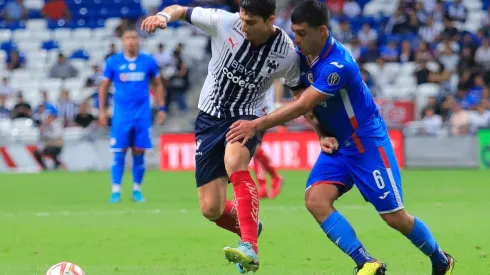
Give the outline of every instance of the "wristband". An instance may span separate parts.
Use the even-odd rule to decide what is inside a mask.
[[[165,18],[166,19],[166,23],[169,23],[171,19],[171,15],[168,13],[162,11],[162,12],[157,13],[157,15],[159,15]]]
[[[157,109],[162,112],[167,112],[167,107],[165,106],[161,106]]]

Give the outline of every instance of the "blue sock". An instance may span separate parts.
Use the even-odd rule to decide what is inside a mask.
[[[433,264],[433,265],[445,267],[448,263],[448,259],[443,252],[439,247],[434,237],[427,226],[423,222],[417,218],[415,218],[414,227],[411,233],[406,237],[420,250],[426,255],[429,256]]]
[[[126,152],[122,151],[120,152],[115,152],[113,157],[113,161],[111,170],[112,190],[113,193],[119,193],[120,191],[120,186],[122,182],[122,178],[124,173],[125,163],[125,156]]]
[[[330,240],[340,248],[343,252],[347,254],[355,261],[358,266],[362,265],[367,262],[374,261],[374,260],[365,249],[362,244],[358,239],[354,230],[347,220],[337,211],[334,211],[321,225],[322,229],[327,235]]]
[[[145,170],[144,154],[139,154],[141,155],[133,155],[133,163],[132,172],[133,176],[134,190],[137,191],[141,191],[141,185],[143,181]]]

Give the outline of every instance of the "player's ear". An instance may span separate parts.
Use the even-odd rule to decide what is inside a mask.
[[[319,27],[319,30],[322,36],[328,36],[328,30],[327,26],[323,25]]]
[[[266,21],[270,24],[274,24],[275,20],[275,15],[273,15],[269,17]]]

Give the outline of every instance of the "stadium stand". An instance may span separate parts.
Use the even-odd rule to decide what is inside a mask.
[[[335,37],[347,45],[359,62],[367,84],[378,99],[414,101],[415,107],[413,121],[395,126],[406,126],[405,134],[450,134],[461,135],[474,133],[476,128],[490,124],[489,84],[490,80],[490,0],[458,0],[450,1],[428,0],[415,1],[409,0],[338,0],[327,2],[332,12],[332,30]],[[0,89],[0,135],[18,140],[20,136],[26,136],[28,140],[39,133],[35,128],[36,124],[16,119],[11,121],[8,113],[19,104],[17,94],[21,91],[25,102],[31,106],[27,116],[34,120],[38,107],[44,101],[40,92],[45,91],[49,101],[55,103],[62,88],[67,90],[74,109],[70,114],[68,120],[74,119],[79,104],[93,97],[97,85],[86,85],[89,79],[96,80],[105,59],[110,52],[111,44],[117,50],[121,48],[117,35],[122,26],[137,26],[145,15],[154,13],[165,6],[177,3],[185,5],[204,4],[234,10],[221,2],[180,0],[165,1],[153,0],[60,0],[49,1],[37,0],[24,0],[20,7],[15,7],[10,0],[0,0],[1,19],[0,24],[0,75],[4,79]],[[171,29],[150,36],[142,33],[144,51],[155,53],[160,43],[169,53],[181,42],[184,46],[183,58],[191,70],[191,89],[186,95],[189,105],[196,106],[202,75],[206,68],[208,39],[197,30],[186,24],[173,24]],[[165,131],[190,131],[195,111],[193,107],[186,113],[172,116],[165,127]],[[276,24],[289,31],[289,5],[282,5],[283,9],[279,13]],[[63,13],[53,12],[45,5],[59,5],[67,8]],[[22,12],[18,20],[4,16],[17,8]],[[81,133],[77,130],[67,130],[71,138]],[[172,73],[162,68],[162,74],[167,75]],[[93,100],[92,105],[96,117],[96,104]],[[56,75],[56,71],[62,71],[64,75]],[[68,121],[65,126],[76,125]]]

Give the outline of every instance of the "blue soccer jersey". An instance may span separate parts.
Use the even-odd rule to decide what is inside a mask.
[[[104,73],[104,77],[112,81],[114,86],[113,104],[114,108],[111,132],[111,148],[114,150],[122,150],[131,147],[143,149],[148,149],[152,147],[150,134],[151,128],[150,88],[151,80],[159,75],[159,69],[156,60],[150,55],[141,53],[135,58],[126,58],[123,53],[118,53],[111,56],[107,61]]]
[[[336,137],[340,143],[339,152],[331,155],[321,153],[310,174],[307,184],[307,189],[316,184],[336,184],[342,192],[348,191],[355,184],[366,200],[372,203],[379,213],[387,213],[396,211],[403,208],[403,200],[400,173],[394,151],[390,141],[385,123],[381,116],[368,88],[362,79],[360,71],[350,52],[339,42],[330,36],[319,57],[310,63],[306,57],[300,54],[301,58],[302,81],[320,93],[328,95],[327,100],[316,106],[313,111],[324,134]]]

